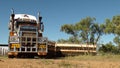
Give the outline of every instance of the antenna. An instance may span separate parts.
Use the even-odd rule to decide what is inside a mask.
[[[40,17],[40,12],[38,12],[38,17]]]
[[[14,9],[12,7],[11,11],[13,15],[14,13]]]

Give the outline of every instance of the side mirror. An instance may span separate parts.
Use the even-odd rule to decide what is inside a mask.
[[[42,21],[41,23],[41,30],[43,33],[44,29],[44,25]]]
[[[14,30],[18,29],[17,28],[17,24],[15,20],[14,22]]]
[[[8,27],[9,30],[11,30],[11,22],[9,22]]]
[[[43,33],[44,29],[44,25],[42,21],[41,23],[42,17],[40,15],[40,13],[38,13],[38,30],[41,30]]]

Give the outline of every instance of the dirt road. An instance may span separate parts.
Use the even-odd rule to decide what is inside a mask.
[[[108,58],[109,59],[102,58],[99,60],[100,59],[95,60],[97,59],[93,60],[91,59],[87,59],[80,57],[82,58],[74,58],[76,59],[72,58],[66,59],[67,58],[61,59],[12,59],[4,58],[0,58],[0,68],[120,68],[120,61],[118,60],[112,60]]]

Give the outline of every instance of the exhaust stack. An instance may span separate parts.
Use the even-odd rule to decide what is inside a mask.
[[[15,14],[14,13],[14,9],[11,9],[12,12],[11,17],[11,24],[12,22],[11,28],[12,33],[14,30],[14,20]]]
[[[40,15],[40,11],[38,14],[38,31],[42,31],[43,33],[44,30],[44,26],[42,21],[41,23],[42,17]]]

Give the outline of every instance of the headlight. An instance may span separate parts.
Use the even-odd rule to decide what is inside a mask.
[[[43,37],[37,39],[39,40],[37,41],[42,42],[47,42],[47,38],[45,37],[41,38]]]
[[[18,37],[14,36],[16,37],[10,37],[10,42],[18,42],[19,41]]]
[[[43,39],[43,42],[47,42],[47,38],[45,36]]]

